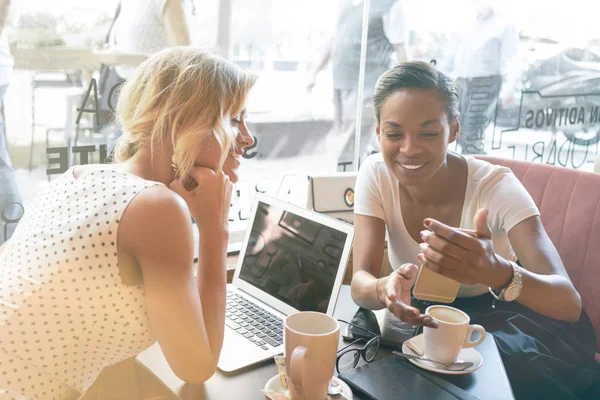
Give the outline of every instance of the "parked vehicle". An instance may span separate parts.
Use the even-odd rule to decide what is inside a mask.
[[[579,145],[590,145],[600,141],[600,56],[588,49],[574,48],[567,48],[550,57],[533,63],[523,72],[521,80],[521,92],[516,94],[517,102],[509,107],[504,108],[499,103],[496,123],[500,126],[548,130],[554,133],[561,132],[572,142]]]

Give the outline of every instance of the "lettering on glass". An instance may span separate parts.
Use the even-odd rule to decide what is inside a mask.
[[[24,213],[24,208],[22,204],[17,202],[13,202],[6,205],[0,212],[0,218],[3,223],[2,239],[3,237],[2,243],[6,242],[9,238],[8,233],[9,227],[14,224],[15,226],[19,222],[22,217]],[[21,210],[17,213],[13,211],[19,209]],[[19,217],[15,217],[16,214]]]
[[[48,167],[46,171],[47,175],[53,175],[62,174],[67,171],[70,166],[70,155],[77,155],[79,159],[79,165],[84,165],[94,162],[98,162],[104,164],[108,162],[107,157],[107,145],[103,144],[98,146],[94,145],[77,146],[67,147],[49,147],[46,151],[48,158]],[[98,154],[97,159],[94,155]],[[95,158],[99,161],[94,161]]]
[[[492,134],[491,151],[511,150],[512,158],[520,159],[531,162],[542,163],[578,169],[588,163],[593,163],[598,152],[598,147],[600,139],[600,93],[545,95],[538,91],[523,91],[518,105],[518,114],[513,126],[505,128],[499,128],[495,123]],[[508,145],[504,142],[513,140],[520,143]],[[550,136],[540,135],[544,132]],[[528,137],[536,139],[527,141]],[[501,154],[506,157],[506,153]]]
[[[250,146],[246,147],[243,152],[242,157],[246,159],[251,159],[257,156],[259,152],[253,150],[258,146],[259,140],[256,136],[253,135],[254,143]]]
[[[100,120],[98,96],[97,84],[95,78],[92,78],[89,85],[87,90],[82,100],[81,107],[77,108],[78,113],[76,121],[76,124],[79,124],[82,116],[83,112],[94,113],[96,125],[100,125]],[[91,109],[85,108],[92,90],[93,90],[94,108]]]
[[[98,91],[98,87],[96,79],[92,78],[84,96],[82,100],[81,105],[77,110],[78,112],[76,120],[76,124],[79,124],[83,113],[94,113],[95,122],[98,127],[100,124],[100,113]],[[111,87],[108,93],[107,104],[110,111],[114,111],[115,107],[114,98],[118,90],[124,83],[124,81],[120,81]],[[90,96],[93,92],[93,108],[84,108],[88,103]]]

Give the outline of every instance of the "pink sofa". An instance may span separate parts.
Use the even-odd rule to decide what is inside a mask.
[[[545,229],[558,251],[573,283],[581,295],[584,308],[592,321],[597,336],[596,349],[596,360],[600,362],[600,289],[600,174],[588,173],[566,168],[507,159],[479,156],[483,160],[510,168],[528,191],[539,208]]]

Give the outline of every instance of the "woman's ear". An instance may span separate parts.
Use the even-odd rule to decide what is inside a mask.
[[[456,120],[451,123],[450,128],[450,132],[449,143],[454,143],[452,142],[456,141],[460,134],[460,114],[456,119]]]
[[[380,127],[380,126],[377,122],[376,127],[376,133],[377,139],[380,145],[381,145]]]

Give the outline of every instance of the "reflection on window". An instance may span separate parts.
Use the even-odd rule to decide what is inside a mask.
[[[242,228],[255,192],[266,192],[304,205],[307,175],[354,170],[354,145],[358,145],[361,160],[378,150],[371,93],[380,73],[390,66],[406,59],[436,60],[438,67],[455,77],[461,96],[461,138],[451,146],[458,152],[485,154],[592,171],[600,140],[600,40],[592,13],[578,12],[587,8],[584,0],[573,0],[569,7],[540,0],[481,1],[469,0],[423,2],[415,0],[370,0],[363,95],[358,99],[359,68],[363,18],[363,0],[178,0],[186,19],[170,26],[179,33],[185,24],[190,44],[210,48],[239,65],[261,75],[248,101],[249,126],[257,141],[247,152],[233,199],[231,219]],[[114,52],[93,50],[109,41],[109,49],[123,49],[132,65],[170,43],[157,25],[151,27],[155,35],[137,35],[125,2],[109,36],[118,1],[76,0],[57,2],[29,0],[15,3],[0,37],[0,94],[5,105],[0,143],[0,212],[13,202],[28,204],[55,176],[73,164],[104,161],[121,127],[110,119],[118,91],[109,91],[130,74],[133,68],[115,67],[108,75],[102,67],[116,57]],[[93,91],[86,97],[93,79],[97,85],[100,112],[81,112],[77,110],[95,108]],[[359,143],[355,143],[356,128],[361,130]],[[152,36],[152,40],[141,43],[138,39]],[[361,122],[355,121],[360,106]]]

